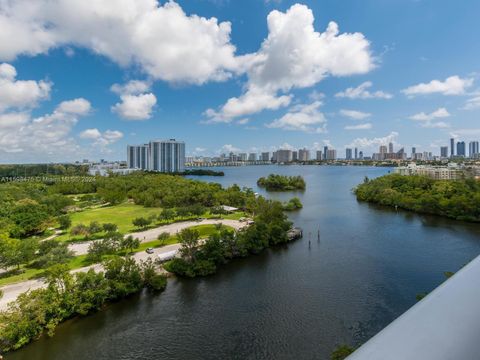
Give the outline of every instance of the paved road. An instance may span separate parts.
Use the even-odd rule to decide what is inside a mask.
[[[137,237],[143,242],[155,240],[160,233],[165,232],[173,234],[185,228],[198,225],[213,224],[221,223],[237,229],[241,228],[246,225],[236,220],[228,220],[224,219],[220,220],[207,219],[202,221],[193,221],[176,223],[136,233],[132,233],[133,236]],[[42,279],[29,280],[0,287],[4,294],[0,301],[0,310],[6,309],[9,302],[14,301],[21,293],[47,286]],[[133,256],[136,261],[145,260],[149,258],[156,259],[158,255],[165,254],[176,251],[180,248],[180,244],[174,244],[155,249],[153,254],[149,254],[144,251],[135,253]],[[69,245],[70,247],[78,256],[87,252],[89,242]],[[92,268],[98,271],[104,270],[100,263],[89,266],[73,270],[72,273],[83,271],[84,272]]]
[[[239,229],[246,224],[236,220],[220,219],[222,220],[214,219],[206,219],[201,221],[192,221],[180,222],[162,226],[157,228],[150,229],[145,231],[128,234],[125,236],[131,235],[135,237],[140,239],[141,242],[146,242],[156,240],[158,235],[161,233],[166,232],[172,235],[175,234],[183,229],[194,226],[200,225],[217,224],[221,223],[234,228]],[[90,241],[85,241],[87,242],[76,243],[69,245],[69,249],[73,251],[77,255],[82,255],[87,254]]]

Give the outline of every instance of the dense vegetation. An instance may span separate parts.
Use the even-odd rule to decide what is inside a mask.
[[[266,188],[267,191],[282,191],[301,190],[305,190],[306,186],[304,179],[300,176],[287,176],[281,175],[271,174],[267,177],[262,177],[258,179],[257,184],[260,187]]]
[[[182,243],[181,257],[167,264],[169,270],[183,276],[200,276],[214,273],[217,268],[231,259],[257,253],[272,245],[286,242],[290,224],[285,217],[283,204],[258,197],[249,189],[242,189],[235,185],[224,189],[218,184],[195,181],[179,176],[137,172],[126,176],[89,176],[79,177],[77,173],[70,177],[50,175],[46,178],[32,178],[28,181],[12,181],[0,183],[0,267],[7,270],[0,277],[16,278],[24,272],[34,276],[44,276],[48,285],[45,289],[34,290],[20,296],[16,302],[10,304],[8,311],[0,312],[0,348],[4,351],[16,349],[39,337],[45,331],[51,336],[57,324],[67,319],[99,310],[103,305],[139,291],[145,287],[160,290],[166,286],[166,278],[156,275],[153,263],[136,264],[127,254],[154,246],[160,246],[171,240],[168,234],[160,234],[156,241],[140,243],[135,237],[123,237],[122,224],[114,223],[113,218],[129,219],[126,225],[139,230],[179,219],[226,215],[221,204],[239,208],[248,214],[255,214],[253,225],[237,233],[228,228],[219,225],[217,229],[202,234],[199,227],[185,230],[177,236]],[[101,237],[102,240],[92,241],[86,255],[74,256],[61,236],[71,236],[89,240]],[[104,260],[104,273],[96,273],[92,270],[85,273],[70,274],[69,270]],[[95,214],[88,222],[78,222],[77,215]],[[110,218],[98,217],[107,209],[111,209]],[[201,235],[210,236],[206,241],[200,241]],[[125,212],[120,216],[115,210]]]
[[[92,270],[77,273],[73,276],[65,265],[57,265],[49,269],[47,280],[48,287],[30,291],[20,295],[16,302],[10,303],[8,310],[0,312],[0,347],[4,352],[17,349],[36,339],[46,331],[48,335],[52,336],[57,325],[65,320],[79,315],[83,316],[99,310],[108,302],[115,301],[138,292],[145,287],[157,291],[163,291],[167,284],[165,276],[156,274],[153,262],[145,262],[139,265],[131,258],[114,257],[104,263],[104,272],[96,272]]]
[[[303,208],[303,205],[298,197],[295,197],[284,203],[283,205],[283,209],[286,211],[294,211]]]
[[[456,181],[442,180],[434,180],[430,178],[421,176],[403,176],[396,174],[391,174],[371,180],[366,178],[363,184],[361,184],[354,190],[358,200],[376,203],[383,205],[391,206],[422,213],[439,215],[460,220],[476,222],[480,222],[480,183],[473,179],[460,180]]]
[[[12,164],[10,165],[0,165],[0,177],[26,177],[50,175],[62,175],[66,176],[79,175],[84,175],[88,174],[89,165],[57,164]]]
[[[185,175],[205,176],[223,176],[225,175],[223,171],[216,171],[208,169],[188,169],[182,174]]]
[[[255,214],[254,224],[236,233],[226,230],[211,236],[200,246],[198,233],[190,229],[183,230],[179,235],[179,239],[182,246],[180,250],[181,257],[172,260],[164,265],[165,269],[180,276],[191,277],[211,275],[216,272],[219,266],[223,265],[233,258],[244,257],[250,254],[256,254],[271,246],[288,242],[287,232],[291,226],[283,211],[281,202],[266,200],[260,197],[250,210]]]
[[[254,199],[254,193],[249,190],[244,191],[235,185],[224,190],[219,184],[207,183],[186,179],[179,176],[139,173],[126,176],[94,177],[86,177],[87,181],[75,178],[71,181],[58,181],[16,182],[0,183],[0,226],[1,232],[11,238],[25,238],[35,235],[41,235],[50,227],[55,225],[62,215],[73,209],[81,208],[80,204],[86,204],[102,202],[112,205],[121,203],[129,199],[136,204],[147,207],[176,208],[176,214],[197,214],[199,209],[214,208],[220,205],[226,205],[243,208]],[[80,196],[77,203],[69,194],[85,194]]]

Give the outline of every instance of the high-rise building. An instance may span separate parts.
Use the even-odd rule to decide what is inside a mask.
[[[466,153],[465,148],[465,143],[464,141],[461,141],[457,142],[457,147],[456,152],[457,150],[457,156],[461,156],[465,157]]]
[[[454,155],[454,138],[451,138],[450,141],[450,156],[453,157]]]
[[[323,160],[323,158],[322,151],[316,151],[316,160],[319,161]]]
[[[247,161],[248,157],[247,153],[239,153],[238,156],[238,161],[242,161],[243,162]]]
[[[411,154],[411,158],[414,159],[415,159],[416,149],[416,147],[412,147]]]
[[[292,151],[292,161],[298,161],[298,152],[296,151]]]
[[[185,168],[185,143],[174,139],[167,140],[158,140],[150,141],[149,145],[148,168],[149,170],[169,173],[174,172],[184,172]]]
[[[257,154],[255,153],[250,153],[248,156],[248,161],[257,161]]]
[[[363,160],[364,156],[363,155],[363,151],[360,151],[359,154],[359,160]]]
[[[357,160],[358,158],[358,148],[355,147],[354,152],[354,159]]]
[[[300,149],[298,152],[298,160],[301,161],[309,161],[310,159],[310,151],[308,149],[304,148],[305,149]]]
[[[448,156],[448,146],[442,146],[440,149],[440,156],[443,158],[447,158]]]
[[[270,161],[270,153],[268,152],[262,152],[261,155],[261,160],[264,161]]]
[[[476,157],[479,152],[479,142],[477,141],[471,141],[469,144],[469,157],[472,158]]]
[[[276,153],[276,161],[279,163],[285,163],[292,162],[293,157],[292,152],[292,150],[288,150],[286,149],[284,150],[278,150]]]
[[[382,144],[379,148],[379,154],[377,159],[375,160],[384,160],[386,156],[387,150],[387,146],[383,145]]]
[[[324,146],[323,152],[323,156],[324,160],[327,160],[327,156],[328,146]]]
[[[327,153],[326,160],[335,160],[337,158],[337,154],[335,149],[327,149]]]
[[[346,148],[346,160],[351,160],[352,158],[352,149],[350,148]]]
[[[133,169],[138,169],[147,170],[149,165],[148,161],[149,157],[149,147],[148,143],[143,145],[127,145],[127,164],[128,168]]]
[[[392,142],[390,142],[388,146],[388,151],[389,153],[393,153],[394,151],[394,147]]]

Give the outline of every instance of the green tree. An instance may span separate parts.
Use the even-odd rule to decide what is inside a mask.
[[[166,241],[170,238],[170,234],[166,232],[164,232],[160,233],[157,237],[157,240],[159,240],[161,245],[164,245]]]
[[[152,220],[147,218],[142,217],[139,217],[134,219],[133,220],[132,222],[135,227],[146,229],[152,222]]]
[[[99,233],[103,230],[103,226],[101,225],[96,221],[92,221],[89,225],[88,229],[90,234],[95,234]]]
[[[126,250],[129,249],[132,254],[134,249],[139,247],[140,245],[140,240],[137,238],[135,238],[131,235],[124,237],[121,242],[121,248],[125,250],[126,254],[128,254]]]
[[[178,235],[179,241],[181,245],[180,251],[181,255],[185,258],[191,263],[195,261],[195,257],[199,247],[199,236],[200,236],[198,231],[190,228],[184,228]]]
[[[105,223],[102,225],[103,231],[104,231],[108,233],[113,232],[117,232],[118,228],[118,226],[116,224],[112,223]]]
[[[18,201],[11,211],[9,218],[15,225],[10,234],[14,237],[26,237],[44,232],[47,227],[48,222],[51,218],[45,206],[32,199],[25,199]]]
[[[65,230],[69,228],[71,226],[72,222],[69,216],[67,215],[62,215],[57,218],[59,224],[59,228],[63,230]]]
[[[165,210],[164,208],[160,214],[159,213],[158,220],[161,221],[168,222],[172,220],[176,217],[176,213],[175,210],[167,208]]]

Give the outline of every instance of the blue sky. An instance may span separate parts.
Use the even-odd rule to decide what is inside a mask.
[[[330,1],[196,0],[157,3],[153,0],[98,1],[89,5],[80,0],[36,1],[34,7],[26,0],[0,4],[0,86],[0,162],[35,162],[92,159],[126,159],[126,144],[142,143],[155,138],[175,138],[187,141],[187,154],[208,155],[231,151],[265,151],[286,147],[315,149],[329,143],[343,156],[345,146],[357,146],[368,155],[384,142],[393,141],[396,146],[439,153],[439,145],[448,145],[449,137],[454,136],[468,141],[480,139],[480,53],[479,1],[394,0]]]

